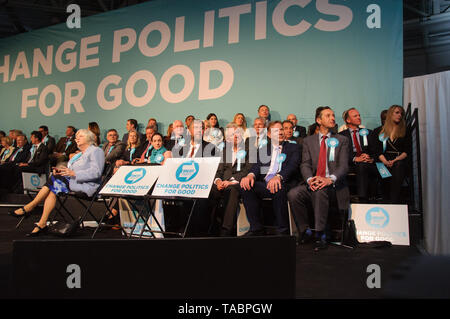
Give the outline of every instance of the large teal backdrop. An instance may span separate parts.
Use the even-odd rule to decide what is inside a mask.
[[[218,114],[221,126],[231,121],[236,112],[246,113],[248,123],[255,118],[258,105],[265,104],[270,107],[273,119],[285,119],[289,113],[295,113],[303,126],[313,122],[314,110],[318,105],[330,105],[335,110],[338,123],[342,124],[341,114],[347,107],[356,106],[361,112],[364,124],[371,129],[379,124],[379,112],[393,104],[402,104],[402,0],[269,0],[265,1],[211,0],[159,0],[81,19],[81,29],[69,29],[66,23],[0,40],[0,130],[16,128],[29,132],[44,124],[50,127],[53,135],[63,135],[67,124],[78,128],[87,127],[89,121],[98,121],[103,133],[113,127],[124,133],[126,119],[135,117],[143,128],[150,117],[156,117],[164,133],[171,121],[184,118],[191,113],[202,120],[211,112]]]

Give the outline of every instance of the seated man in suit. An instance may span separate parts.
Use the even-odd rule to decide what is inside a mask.
[[[39,127],[39,133],[40,131],[43,137],[42,142],[47,146],[49,154],[51,154],[53,153],[56,146],[56,142],[54,138],[53,137],[49,135],[49,131],[47,126],[43,125]]]
[[[348,170],[349,143],[348,139],[341,135],[332,133],[332,129],[336,126],[334,112],[327,106],[316,109],[316,122],[319,126],[319,133],[306,137],[303,142],[303,147],[301,167],[301,172],[305,181],[289,191],[288,197],[291,208],[297,223],[297,227],[301,233],[300,241],[303,243],[309,242],[312,238],[312,232],[309,227],[308,212],[308,207],[311,203],[314,211],[315,226],[317,243],[316,243],[315,250],[326,248],[327,244],[325,230],[328,217],[329,201],[330,196],[334,195],[331,193],[335,191],[339,209],[347,209],[349,205],[349,191],[346,182],[346,178]]]
[[[147,126],[146,131],[146,140],[141,142],[142,144],[141,148],[143,149],[142,153],[140,157],[134,164],[138,164],[147,163],[147,162],[151,155],[153,146],[152,145],[152,138],[154,134],[158,132],[156,126]]]
[[[48,167],[49,156],[47,147],[42,141],[42,134],[38,131],[32,131],[30,139],[31,143],[31,147],[26,162],[18,163],[15,169],[15,185],[17,185],[16,191],[21,191],[22,187],[22,172],[28,172],[40,174],[46,174]]]
[[[376,181],[378,177],[378,172],[373,159],[369,154],[370,141],[369,138],[370,130],[361,127],[361,119],[360,114],[356,108],[351,108],[345,112],[344,119],[348,128],[340,133],[338,133],[349,138],[349,171],[356,173],[356,183],[358,200],[357,201],[361,203],[368,203],[369,198],[374,198],[376,191]]]
[[[171,151],[175,145],[179,143],[180,142],[185,143],[187,136],[185,138],[185,129],[182,121],[180,120],[175,120],[172,125],[172,132],[170,137],[166,137],[164,142],[164,146],[167,150]]]
[[[242,196],[250,226],[249,232],[245,236],[257,236],[264,235],[264,227],[262,223],[261,208],[261,201],[265,198],[272,198],[273,209],[277,223],[277,229],[279,234],[284,235],[289,234],[289,224],[287,200],[287,185],[297,172],[300,161],[300,155],[298,151],[298,146],[284,141],[284,133],[282,124],[278,121],[274,121],[269,124],[268,131],[269,140],[266,146],[259,149],[256,163],[251,168],[249,174],[241,179]]]
[[[188,135],[189,140],[186,140],[182,143],[178,143],[173,147],[172,152],[173,157],[193,158],[198,157],[212,157],[216,156],[216,149],[214,145],[203,140],[203,134],[205,129],[205,125],[203,121],[196,119],[190,123]]]
[[[119,136],[117,130],[113,129],[109,129],[107,133],[107,143],[104,144],[103,149],[105,156],[105,165],[115,164],[116,160],[120,159],[122,156],[127,145],[121,141],[119,140]]]
[[[14,173],[16,165],[20,163],[24,163],[28,160],[29,156],[30,145],[27,142],[26,135],[21,134],[16,137],[16,141],[17,147],[12,153],[10,157],[5,162],[0,165],[0,188],[10,191],[13,185],[9,182],[14,178]]]
[[[296,138],[301,137],[299,138],[303,138],[307,136],[306,132],[306,128],[302,126],[296,125],[299,123],[295,114],[290,114],[287,116],[287,120],[291,122],[293,125],[293,136]]]
[[[196,119],[191,122],[189,128],[189,139],[175,145],[172,149],[172,156],[175,158],[189,158],[214,157],[218,155],[218,152],[213,144],[203,140],[203,135],[205,128],[204,122]],[[191,225],[189,229],[189,235],[194,237],[207,236],[211,220],[211,208],[208,199],[198,199],[191,220]],[[166,227],[174,229],[180,226],[180,221],[174,216],[168,215],[166,220]],[[185,205],[186,212],[190,209],[189,205]]]
[[[61,138],[56,145],[54,152],[50,156],[51,166],[55,166],[60,163],[68,161],[70,154],[75,153],[78,149],[75,138],[76,129],[72,126],[68,126],[66,129],[66,136]]]
[[[215,209],[221,198],[224,198],[225,208],[223,214],[222,223],[220,233],[221,236],[235,236],[234,227],[236,223],[236,215],[239,204],[240,190],[240,182],[243,176],[247,176],[249,170],[252,165],[249,161],[249,154],[248,143],[245,143],[243,136],[243,130],[235,123],[230,123],[226,126],[225,133],[225,143],[222,153],[222,160],[218,168],[210,194],[210,198]]]
[[[287,120],[286,120],[282,122],[282,123],[285,136],[285,140],[291,143],[293,143],[301,146],[301,145],[303,142],[303,137],[298,136],[294,136],[294,127],[291,121]]]

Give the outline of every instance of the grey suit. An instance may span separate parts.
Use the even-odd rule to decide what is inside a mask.
[[[341,210],[347,209],[349,204],[349,191],[346,182],[346,178],[348,170],[349,142],[347,138],[341,135],[331,133],[331,137],[338,139],[339,143],[335,150],[335,157],[334,161],[330,161],[330,147],[327,151],[327,158],[328,176],[334,175],[336,179],[335,183],[320,190],[312,191],[306,182],[311,177],[315,177],[319,158],[320,149],[319,134],[309,136],[303,140],[303,146],[301,170],[304,181],[288,193],[289,202],[300,231],[304,231],[309,227],[308,214],[308,204],[311,203],[314,211],[316,231],[323,231],[326,225],[328,214],[330,192],[335,191],[336,195],[338,208]]]
[[[102,149],[103,149],[105,156],[105,163],[110,164],[114,164],[116,160],[120,159],[127,145],[121,141],[117,141],[112,150],[109,153],[110,147],[109,143],[105,143],[105,144]]]

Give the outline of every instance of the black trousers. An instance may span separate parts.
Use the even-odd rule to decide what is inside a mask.
[[[250,224],[250,231],[258,231],[263,230],[264,226],[262,222],[262,214],[261,203],[264,198],[272,198],[272,205],[277,225],[278,231],[281,234],[285,234],[289,233],[289,224],[287,198],[287,187],[285,183],[282,183],[282,188],[273,195],[266,187],[266,183],[262,181],[255,181],[253,189],[247,190],[241,189],[241,193],[246,211],[247,217]]]
[[[236,224],[236,220],[237,212],[239,204],[240,192],[240,184],[238,183],[229,186],[220,192],[215,184],[214,184],[211,191],[210,198],[214,207],[214,210],[217,214],[218,212],[217,206],[222,198],[225,205],[225,209],[224,207],[222,218],[221,217],[222,222],[221,227],[228,231],[232,231]]]
[[[406,164],[405,160],[395,162],[393,166],[388,169],[392,176],[388,178],[383,179],[383,197],[388,203],[395,204],[402,204],[403,202],[401,194],[402,184],[405,178],[406,174]]]
[[[377,182],[379,178],[379,174],[375,163],[367,163],[361,162],[363,163],[356,163],[350,168],[356,173],[356,185],[357,189],[356,191],[359,198],[367,199],[376,195],[376,190]]]

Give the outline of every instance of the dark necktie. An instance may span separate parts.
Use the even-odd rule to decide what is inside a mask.
[[[355,146],[356,150],[356,156],[359,157],[362,153],[362,152],[357,136],[357,130],[353,130],[353,142]]]
[[[328,138],[325,134],[322,138],[319,156],[317,171],[316,175],[318,176],[325,177],[326,175],[326,164],[327,158],[326,160],[327,155],[327,151],[326,144],[325,140]]]

